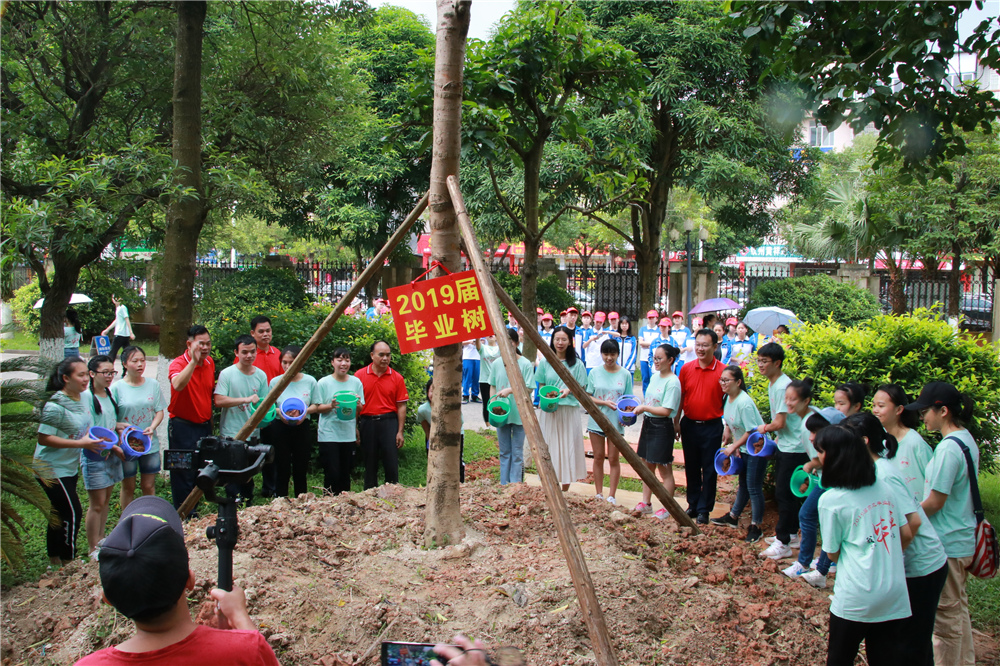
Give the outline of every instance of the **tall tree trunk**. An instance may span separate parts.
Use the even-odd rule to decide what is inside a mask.
[[[194,190],[197,195],[173,199],[168,206],[164,247],[160,269],[161,318],[160,341],[161,355],[168,359],[178,356],[185,348],[186,330],[192,324],[193,308],[193,288],[198,238],[206,218],[207,210],[202,183],[201,150],[201,83],[203,26],[207,8],[206,1],[175,1],[177,17],[173,101],[173,138],[172,153],[177,165],[174,177],[175,182]],[[161,367],[169,364],[161,362]]]
[[[536,135],[535,142],[524,161],[523,189],[524,193],[524,225],[527,231],[524,238],[524,257],[521,272],[522,302],[522,312],[530,317],[535,316],[537,305],[538,260],[542,242],[542,236],[540,232],[539,205],[540,170],[545,141],[550,132],[546,127],[540,127]],[[522,352],[524,357],[534,362],[536,357],[536,349],[531,339],[524,336]]]
[[[952,263],[951,270],[949,274],[948,313],[949,317],[958,317],[960,310],[960,301],[962,293],[961,284],[961,270],[962,250],[961,245],[956,241],[952,241]]]
[[[439,261],[453,271],[460,270],[460,237],[454,207],[447,188],[446,177],[460,173],[462,79],[470,12],[470,0],[437,0],[438,22],[436,45],[433,117],[433,149],[429,195],[432,259]],[[460,345],[454,344],[434,349],[434,388],[427,472],[427,500],[424,539],[427,546],[440,546],[460,541],[465,535],[460,509],[459,483],[460,443],[462,432],[461,401],[462,354]]]
[[[640,312],[636,313],[639,321],[643,321],[646,310],[659,308],[659,284],[661,224],[651,224],[652,217],[649,213],[646,205],[633,205],[631,212],[631,222],[635,239],[642,242],[633,243],[637,269],[639,276],[640,304]]]
[[[62,260],[58,254],[53,257],[55,270],[44,295],[44,300],[40,313],[40,358],[57,362],[64,357],[64,337],[63,322],[66,310],[73,292],[76,286],[83,263],[73,258]],[[109,321],[113,313],[108,313]]]
[[[888,269],[890,282],[890,304],[894,315],[902,315],[906,313],[907,309],[907,299],[905,291],[905,284],[903,271],[893,258],[890,250],[886,254],[886,265]]]

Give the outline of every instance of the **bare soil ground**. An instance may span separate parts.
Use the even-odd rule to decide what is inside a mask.
[[[240,511],[241,538],[235,558],[235,580],[247,590],[250,610],[284,664],[348,665],[378,662],[380,640],[439,642],[461,632],[496,646],[511,645],[522,650],[531,664],[593,664],[594,658],[570,578],[541,490],[521,485],[502,488],[483,479],[467,481],[461,494],[468,538],[435,551],[422,548],[424,491],[392,485],[359,494],[318,498],[310,494]],[[824,663],[829,593],[782,577],[775,562],[758,559],[759,546],[746,546],[733,530],[708,526],[700,536],[689,536],[672,522],[629,515],[604,502],[569,495],[570,508],[621,664],[799,665]],[[90,651],[122,641],[132,633],[132,624],[101,602],[96,563],[78,561],[36,583],[2,591],[2,664],[67,664]],[[211,515],[188,523],[187,541],[198,584],[190,599],[194,613],[200,610],[216,578],[216,549],[203,532],[215,519]],[[997,663],[996,645],[991,637],[978,636],[980,663]]]

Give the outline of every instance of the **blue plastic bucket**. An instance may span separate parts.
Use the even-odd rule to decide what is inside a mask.
[[[291,397],[283,400],[278,410],[279,414],[285,419],[289,421],[298,421],[304,418],[307,407],[302,399],[295,397]],[[298,414],[289,416],[288,412],[297,410]]]
[[[755,432],[750,434],[746,443],[748,452],[750,456],[767,457],[773,455],[777,449],[777,445],[774,440],[758,432]]]
[[[138,428],[131,426],[124,430],[121,434],[119,443],[128,460],[133,460],[149,452],[151,445],[151,438],[146,435]],[[135,446],[128,440],[137,440]]]
[[[718,475],[723,476],[727,476],[739,474],[742,470],[743,466],[742,458],[734,454],[728,457],[723,449],[719,449],[715,454],[714,463],[715,469]]]
[[[637,415],[626,409],[630,407],[634,410],[640,403],[633,395],[625,395],[617,402],[617,411],[620,422],[625,426],[633,425],[637,419]]]
[[[111,452],[111,448],[117,444],[119,439],[117,433],[112,430],[98,426],[93,426],[88,431],[89,437],[103,442],[101,451],[95,452],[88,449],[84,449],[84,454],[89,460],[98,461],[106,460]]]

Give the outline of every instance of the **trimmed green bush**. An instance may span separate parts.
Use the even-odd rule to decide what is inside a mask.
[[[851,284],[838,282],[829,275],[818,275],[767,281],[755,288],[740,315],[741,320],[749,310],[761,307],[780,307],[793,311],[803,322],[819,324],[830,318],[844,326],[856,326],[880,314],[881,310],[875,297],[868,291]],[[767,336],[772,331],[763,331]]]
[[[785,373],[794,378],[810,377],[815,381],[816,405],[831,405],[836,385],[849,381],[865,382],[875,388],[882,383],[899,383],[914,400],[924,384],[933,381],[948,381],[972,398],[976,405],[972,422],[967,426],[980,447],[983,470],[997,470],[996,456],[1000,448],[1000,364],[995,347],[979,345],[975,339],[955,334],[947,323],[932,316],[926,310],[919,310],[912,315],[898,316],[880,315],[854,328],[848,328],[829,322],[799,327],[786,337]],[[765,418],[769,416],[766,381],[758,374],[752,381],[751,394]],[[939,441],[940,435],[923,432],[929,442]]]
[[[228,320],[239,321],[242,332],[249,332],[249,320],[261,313],[273,318],[279,312],[299,310],[309,305],[308,295],[302,283],[292,269],[258,267],[234,272],[217,281],[203,291],[202,297],[196,307],[197,311],[196,321],[206,326],[214,334],[219,325]]]
[[[110,298],[116,294],[129,310],[131,320],[135,323],[146,306],[145,299],[135,290],[125,287],[120,278],[122,271],[135,273],[129,277],[145,277],[136,271],[142,265],[132,262],[111,260],[95,262],[82,269],[75,291],[86,295],[93,299],[92,303],[72,306],[79,315],[84,337],[88,345],[91,336],[97,335],[114,320],[115,308]],[[19,326],[26,333],[37,337],[40,329],[40,309],[33,309],[34,303],[42,297],[37,278],[17,290],[11,306]]]
[[[303,371],[319,379],[332,372],[331,363],[333,351],[338,347],[345,347],[351,351],[351,373],[371,363],[369,348],[376,340],[385,340],[393,349],[391,367],[403,375],[410,397],[407,415],[407,426],[415,424],[416,407],[425,400],[424,388],[428,378],[425,366],[425,358],[421,353],[400,355],[397,337],[391,324],[383,321],[369,321],[361,317],[341,316],[306,364]],[[290,345],[304,346],[333,308],[326,306],[311,306],[307,308],[277,312],[262,311],[271,319],[274,336],[272,344],[280,349]],[[234,342],[238,336],[248,333],[248,324],[243,318],[225,320],[210,330],[213,348],[212,354],[218,372],[232,364],[234,357]]]
[[[545,311],[553,313],[558,324],[558,313],[570,307],[579,306],[567,290],[562,287],[557,276],[551,275],[538,281],[536,287],[536,295],[537,307],[541,307]],[[514,302],[520,306],[522,301],[521,282],[520,276],[507,273],[500,273],[495,276]]]

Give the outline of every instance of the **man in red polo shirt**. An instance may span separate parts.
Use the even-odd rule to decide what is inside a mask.
[[[211,340],[208,330],[203,325],[194,325],[187,331],[186,352],[173,360],[169,366],[169,379],[171,383],[170,400],[168,408],[168,435],[170,448],[193,450],[201,438],[211,435],[211,423],[214,387],[215,383],[214,362],[210,356]],[[195,486],[198,470],[171,470],[170,476],[173,504],[178,509]]]
[[[391,349],[385,341],[377,341],[371,346],[370,353],[372,363],[356,372],[355,376],[361,381],[364,391],[364,401],[359,420],[360,440],[365,463],[364,489],[378,486],[378,466],[381,457],[386,483],[398,483],[398,449],[402,447],[405,441],[403,432],[408,394],[403,377],[389,367],[391,356]]]
[[[696,334],[694,347],[697,362],[684,363],[679,374],[682,394],[682,416],[679,420],[679,430],[682,440],[687,489],[688,514],[700,524],[707,524],[715,503],[717,476],[714,465],[714,455],[719,450],[723,431],[723,391],[720,384],[721,375],[726,366],[716,359],[714,355],[718,342],[717,334],[709,329],[701,329]]]

